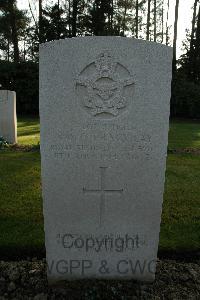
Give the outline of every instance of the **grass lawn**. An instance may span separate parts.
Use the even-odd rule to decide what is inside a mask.
[[[200,155],[194,155],[186,154],[182,155],[178,154],[179,155],[168,155],[164,198],[162,218],[160,240],[160,249],[165,250],[184,250],[191,251],[200,249]]]
[[[39,119],[37,118],[32,118],[28,117],[30,118],[18,118],[18,124],[17,128],[18,134],[18,144],[29,145],[36,145],[39,143],[40,139],[40,130]]]
[[[199,148],[200,150],[200,121],[173,120],[170,122],[169,141],[169,148],[171,149],[186,148]]]
[[[15,252],[19,253],[22,251],[29,253],[31,249],[37,248],[41,249],[43,246],[44,236],[43,229],[42,202],[41,195],[40,172],[40,154],[33,152],[2,152],[0,155],[0,173],[1,183],[0,206],[0,253],[9,253],[15,255]]]
[[[25,152],[3,151],[0,154],[0,173],[1,183],[0,206],[0,255],[6,255],[11,257],[24,254],[30,255],[36,253],[44,251],[44,240],[41,189],[40,174],[40,156],[39,152]],[[200,155],[180,154],[170,154],[168,156],[164,199],[159,250],[191,251],[200,249],[200,202],[199,198],[200,192]],[[181,122],[171,122],[170,139],[170,148],[183,147],[199,147],[200,143],[200,123],[183,123],[184,130],[181,126]],[[18,128],[19,138],[18,140],[19,144],[37,144],[39,140],[39,127],[37,119],[19,119]]]

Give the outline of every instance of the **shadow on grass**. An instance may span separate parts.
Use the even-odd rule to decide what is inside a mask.
[[[26,128],[27,131],[29,127],[35,126],[39,126],[39,120],[34,120],[36,121],[21,121],[23,122],[18,121],[17,127],[20,128]]]
[[[18,132],[18,137],[27,136],[29,136],[38,134],[39,135],[40,134],[40,130],[36,129],[32,129],[31,131],[27,131],[26,133],[26,131],[22,132]]]
[[[34,252],[34,249],[40,249],[40,252],[44,247],[44,229],[43,220],[40,220],[40,222],[36,222],[28,215],[24,217],[7,216],[1,217],[0,228],[1,235],[0,238],[0,252],[2,255],[6,248],[8,252],[3,254],[9,256],[19,249],[24,249],[20,256],[25,258],[25,254],[29,252],[29,253]]]
[[[160,241],[159,246],[159,251],[162,252],[169,252],[169,249],[172,253],[191,253],[198,252],[200,256],[200,220],[190,220],[190,222],[185,223],[180,221],[175,223],[169,224],[167,224],[161,223]]]
[[[169,137],[169,148],[173,149],[186,148],[200,148],[200,120],[198,121],[187,120],[181,121],[177,120],[173,120],[170,124]]]

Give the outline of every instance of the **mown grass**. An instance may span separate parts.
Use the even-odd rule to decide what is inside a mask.
[[[18,118],[18,124],[17,128],[18,136],[18,144],[25,145],[37,145],[40,141],[40,130],[39,119],[37,118],[32,118],[28,117],[24,118],[20,117],[22,118]]]
[[[4,254],[9,253],[15,255],[16,251],[20,255],[20,251],[31,252],[35,249],[42,249],[44,242],[43,220],[42,209],[41,189],[40,176],[40,154],[38,153],[26,152],[28,153],[20,152],[7,152],[1,152],[0,157],[0,174],[1,182],[0,205],[0,254]]]
[[[184,250],[191,251],[200,249],[200,155],[195,155],[186,154],[184,155],[168,155],[164,198],[162,219],[160,239],[160,248],[166,250]]]
[[[44,253],[44,238],[41,189],[40,166],[40,156],[39,152],[0,151],[0,182],[1,186],[0,201],[0,255],[13,258],[12,257],[37,254]],[[159,249],[169,251],[191,251],[200,249],[200,156],[187,154],[168,154],[163,210]],[[175,148],[194,147],[198,148],[200,144],[199,129],[199,123],[184,122],[181,128],[181,122],[177,121],[171,123],[170,138],[170,147]],[[18,140],[19,144],[31,144],[36,145],[39,141],[39,123],[37,119],[19,119],[18,128],[19,137]]]
[[[200,150],[200,121],[184,120],[173,120],[170,122],[169,139],[169,147],[170,149],[189,148],[199,148]]]

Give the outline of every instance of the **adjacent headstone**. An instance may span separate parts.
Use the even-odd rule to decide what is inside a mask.
[[[42,175],[46,245],[49,283],[54,283],[67,279],[95,278],[108,279],[126,279],[130,278],[146,281],[154,281],[164,184],[167,149],[172,49],[160,44],[135,39],[116,37],[85,37],[57,41],[43,44],[40,49],[40,102]]]
[[[1,136],[10,143],[14,143],[13,144],[17,143],[17,127],[16,106],[16,93],[12,91],[4,90],[0,90],[0,136]]]

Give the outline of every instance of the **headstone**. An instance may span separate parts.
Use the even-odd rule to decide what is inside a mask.
[[[66,279],[96,278],[107,279],[133,279],[145,281],[154,281],[158,245],[163,194],[167,148],[172,52],[171,48],[155,43],[128,38],[114,37],[86,37],[62,40],[43,44],[40,49],[40,102],[42,173],[45,229],[49,282],[53,284]]]
[[[4,90],[0,90],[0,136],[1,136],[10,143],[14,143],[13,144],[17,143],[17,127],[16,106],[16,93],[12,91]]]

